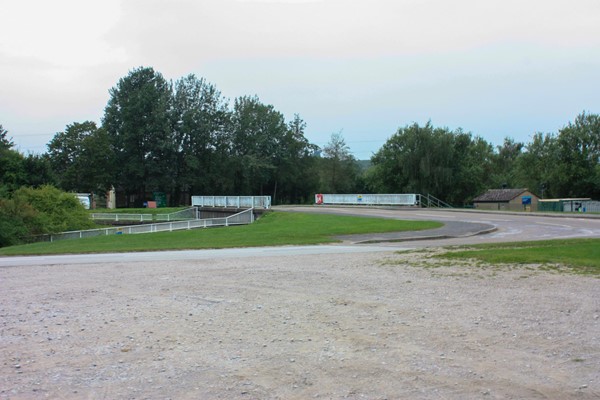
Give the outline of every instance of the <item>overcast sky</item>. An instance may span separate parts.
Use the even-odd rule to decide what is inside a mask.
[[[212,83],[230,100],[243,95],[257,95],[263,103],[271,104],[290,120],[296,112],[307,122],[306,136],[311,142],[323,147],[333,133],[340,132],[358,159],[368,159],[399,127],[431,120],[434,126],[462,129],[498,145],[507,136],[527,143],[534,132],[556,132],[583,111],[600,113],[600,0],[169,0],[0,0],[2,23],[0,39],[0,122],[22,152],[45,152],[48,141],[70,123],[91,120],[100,123],[112,87],[131,70],[141,66],[152,67],[170,81],[191,73]]]

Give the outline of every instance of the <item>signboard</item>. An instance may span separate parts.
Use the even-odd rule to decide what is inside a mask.
[[[532,197],[530,196],[522,196],[522,205],[530,205],[531,203]]]

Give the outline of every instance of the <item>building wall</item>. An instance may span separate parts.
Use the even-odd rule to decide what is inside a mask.
[[[488,202],[474,203],[475,209],[488,210],[517,211],[537,211],[538,207],[538,202],[539,198],[534,194],[529,191],[526,191],[521,194],[508,202]],[[526,206],[522,204],[522,196],[531,196],[531,204]]]

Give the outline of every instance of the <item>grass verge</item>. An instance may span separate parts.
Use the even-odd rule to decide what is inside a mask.
[[[430,221],[404,221],[384,219],[302,213],[269,212],[253,224],[243,226],[203,229],[147,234],[123,235],[113,235],[82,239],[66,240],[50,243],[39,243],[1,248],[0,255],[38,255],[84,253],[147,251],[247,247],[287,245],[305,245],[337,242],[334,237],[338,235],[422,230],[441,227],[442,223]]]
[[[569,239],[565,240],[557,240],[511,243],[473,245],[464,250],[453,251],[439,255],[436,257],[454,259],[475,259],[492,264],[531,264],[560,265],[570,268],[572,272],[584,274],[600,275],[600,239]]]

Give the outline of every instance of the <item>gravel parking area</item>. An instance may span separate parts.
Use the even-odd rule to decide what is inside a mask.
[[[0,268],[0,399],[78,398],[135,399],[447,399],[587,399],[600,398],[600,279],[545,271],[532,267],[488,267],[432,261],[424,251],[407,253],[350,254],[154,262],[8,267]]]

